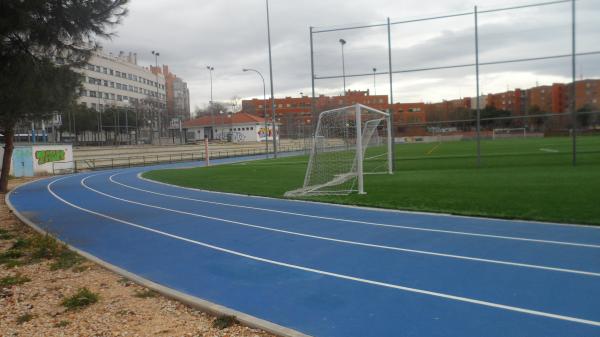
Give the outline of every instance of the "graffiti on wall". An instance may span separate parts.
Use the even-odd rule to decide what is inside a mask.
[[[272,130],[271,128],[267,129],[264,128],[266,127],[261,127],[258,131],[259,138],[265,138],[265,134],[268,134],[268,137],[272,137]]]
[[[42,165],[50,162],[54,162],[61,161],[65,160],[65,151],[63,150],[41,150],[35,152],[35,157],[38,161],[38,165]]]

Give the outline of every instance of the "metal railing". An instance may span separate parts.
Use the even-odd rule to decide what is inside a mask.
[[[113,157],[85,159],[57,162],[52,162],[52,174],[55,175],[107,169],[126,168],[140,166],[149,166],[163,164],[184,162],[203,161],[207,159],[203,150],[196,153],[192,152],[186,152],[163,154],[120,157]],[[264,148],[248,148],[244,149],[209,150],[209,159],[220,159],[238,157],[265,155],[266,152]],[[280,147],[279,152],[301,152],[306,151],[306,147],[299,145],[284,146]],[[272,155],[272,152],[267,153]]]

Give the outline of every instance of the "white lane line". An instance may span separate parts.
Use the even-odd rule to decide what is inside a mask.
[[[540,148],[539,150],[543,152],[554,153],[558,153],[559,151],[559,150],[547,148]]]
[[[253,260],[288,268],[332,277],[372,285],[442,298],[462,302],[527,314],[560,320],[600,327],[600,321],[596,321],[545,312],[491,302],[426,290],[408,287],[387,283],[345,275],[307,267],[282,262],[259,257],[205,243],[147,227],[78,206],[64,199],[58,195],[52,190],[51,186],[55,183],[69,177],[64,177],[52,181],[47,185],[47,189],[51,195],[60,201],[78,210],[120,223],[161,235],[193,244],[237,256],[247,258]]]
[[[157,195],[179,199],[215,205],[247,209],[296,216],[316,219],[351,223],[374,226],[419,231],[441,233],[447,234],[489,238],[506,240],[510,240],[560,245],[588,248],[600,249],[600,245],[571,242],[546,240],[509,236],[505,236],[467,232],[436,229],[408,226],[384,224],[372,222],[322,216],[318,216],[309,214],[293,212],[257,207],[233,204],[180,196],[157,192],[128,185],[117,181],[112,178],[123,173],[110,175],[109,180],[114,183],[128,188]]]
[[[170,212],[222,222],[269,231],[314,239],[365,247],[420,254],[448,258],[504,265],[515,267],[519,267],[536,269],[557,272],[562,272],[589,276],[600,277],[600,273],[570,269],[545,266],[499,260],[480,258],[458,255],[419,250],[390,246],[366,243],[308,234],[255,225],[243,222],[231,220],[168,208],[144,203],[118,197],[95,189],[86,184],[87,179],[99,175],[95,174],[84,178],[80,180],[80,184],[85,188],[96,193],[119,201]]]

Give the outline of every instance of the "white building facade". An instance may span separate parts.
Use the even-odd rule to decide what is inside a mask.
[[[273,125],[269,120],[265,126],[265,119],[245,113],[238,113],[231,115],[205,116],[190,120],[184,122],[182,127],[186,132],[188,141],[199,141],[207,138],[210,140],[215,139],[232,141],[233,142],[252,142],[271,141],[273,138]]]
[[[93,54],[86,65],[82,68],[73,69],[84,76],[83,85],[78,102],[98,111],[102,111],[108,107],[114,106],[119,107],[127,107],[135,104],[146,98],[150,98],[158,102],[163,109],[166,105],[165,80],[163,74],[154,74],[148,69],[137,65],[137,54],[131,54],[125,55],[121,52],[117,57],[111,54],[105,54],[100,51]]]

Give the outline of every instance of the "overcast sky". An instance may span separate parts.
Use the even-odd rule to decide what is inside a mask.
[[[269,96],[269,78],[265,0],[131,0],[129,14],[116,29],[117,37],[103,43],[105,51],[137,52],[139,65],[153,64],[152,49],[160,52],[159,64],[168,64],[171,71],[186,81],[190,90],[191,106],[204,106],[210,99],[209,73],[205,66],[214,66],[213,91],[214,101],[230,101],[234,95],[244,98],[262,97],[262,83],[256,74],[242,72],[242,68],[255,68],[264,74]],[[301,91],[308,96],[311,87],[310,70],[309,27],[324,28],[385,22],[387,16],[393,21],[471,11],[476,3],[480,10],[539,2],[544,0],[348,0],[270,0],[271,32],[275,96],[298,96]],[[481,62],[570,53],[570,3],[528,9],[483,14],[479,15]],[[474,16],[463,17],[392,26],[392,62],[394,71],[474,62]],[[315,72],[317,76],[342,75],[340,38],[346,39],[345,52],[346,74],[370,73],[374,67],[381,71],[388,71],[386,27],[314,34],[315,58]],[[394,74],[394,98],[403,102],[423,101],[428,102],[471,96],[476,94],[474,67],[456,69]],[[570,58],[481,67],[481,93],[496,92],[517,87],[526,88],[540,84],[570,81]],[[600,0],[578,0],[577,51],[600,51],[600,31],[597,21],[600,16]],[[578,61],[577,77],[598,78],[600,74],[600,55],[580,57]],[[316,81],[317,94],[342,94],[342,78]],[[354,90],[374,90],[373,76],[346,78],[346,88]],[[377,75],[377,94],[389,94],[388,75]]]

